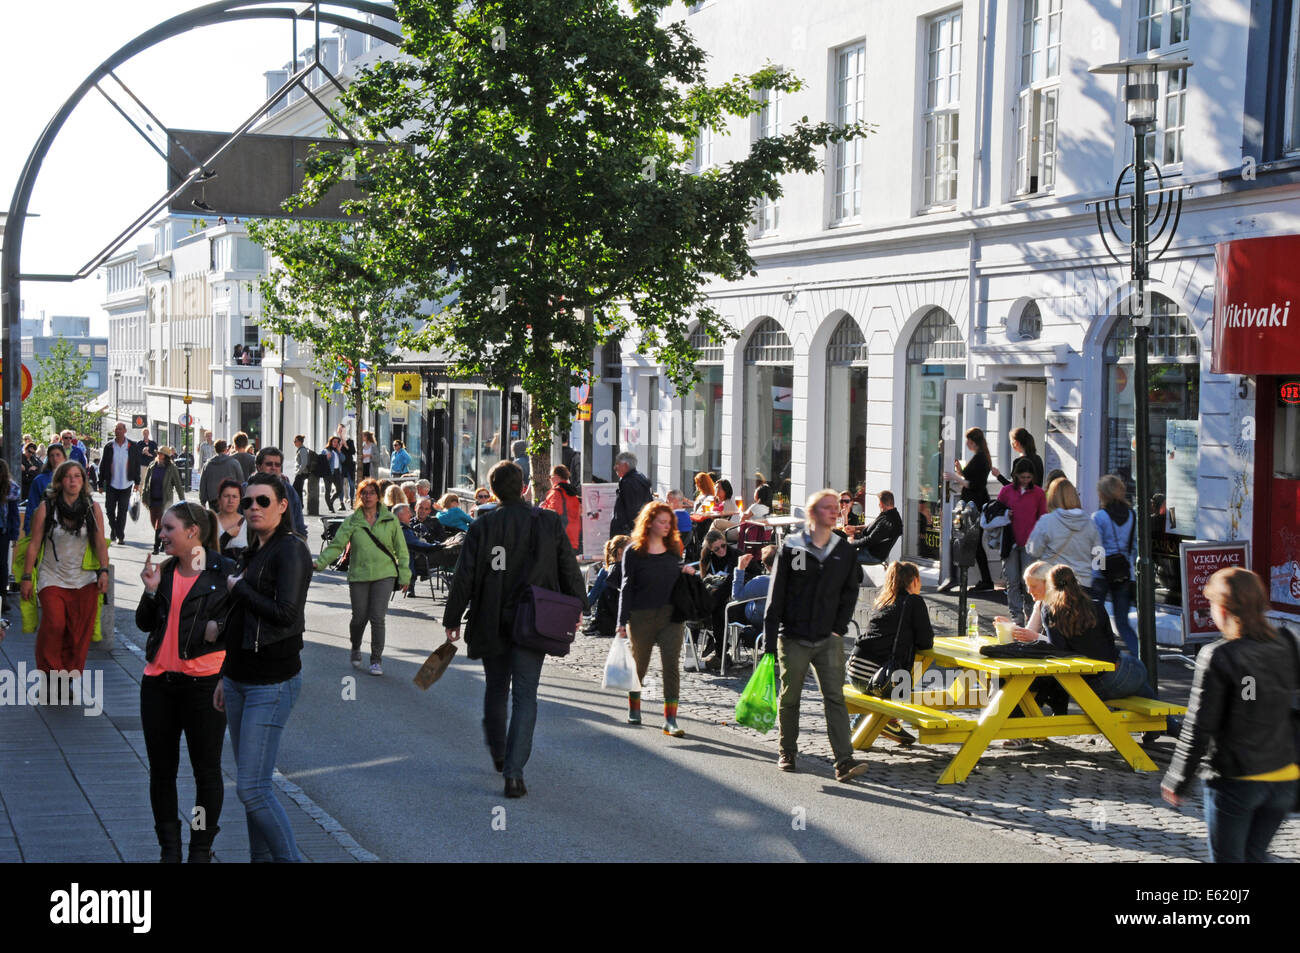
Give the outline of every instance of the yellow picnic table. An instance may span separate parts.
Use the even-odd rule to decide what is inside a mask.
[[[979,654],[979,647],[995,642],[988,637],[973,645],[966,637],[935,638],[933,650],[917,652],[910,699],[878,698],[844,687],[848,710],[866,715],[852,736],[855,749],[864,750],[871,746],[892,717],[913,724],[922,743],[961,743],[961,747],[940,777],[939,784],[963,782],[993,740],[1002,739],[1102,734],[1135,771],[1154,771],[1158,769],[1129,733],[1166,730],[1167,716],[1185,713],[1185,707],[1144,697],[1101,700],[1082,676],[1112,671],[1114,664],[1082,657],[1030,659],[993,658]],[[1028,688],[1039,677],[1053,677],[1062,685],[1083,713],[1045,716]],[[957,671],[939,688],[925,689],[920,677],[932,664]],[[1018,707],[1024,717],[1010,718]]]

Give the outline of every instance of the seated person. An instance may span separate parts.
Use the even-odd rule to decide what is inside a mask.
[[[697,493],[691,510],[696,513],[711,512],[714,500],[715,484],[709,472],[698,472],[694,478],[694,482]]]
[[[588,594],[588,602],[592,609],[592,619],[585,634],[612,638],[617,626],[618,603],[621,589],[621,563],[624,549],[631,539],[626,535],[617,535],[605,543],[603,565],[596,575]]]
[[[674,489],[669,491],[667,498],[667,502],[676,516],[678,532],[684,537],[689,536],[692,529],[691,512],[690,504],[679,490]]]
[[[740,518],[740,508],[734,497],[734,492],[729,480],[723,479],[716,483],[712,512],[718,517],[709,524],[711,529],[725,529],[738,525]]]
[[[439,499],[439,511],[435,517],[445,528],[453,532],[464,532],[468,530],[472,522],[468,514],[461,509],[458,495],[453,492],[448,492]]]
[[[412,580],[416,578],[417,555],[424,554],[427,560],[428,555],[440,550],[441,546],[425,541],[418,536],[413,525],[413,514],[409,504],[399,503],[392,508],[392,512],[398,519],[402,526],[403,535],[408,549]],[[412,592],[412,587],[408,587],[405,595],[410,596]],[[427,573],[419,573],[419,578],[427,578]]]
[[[755,502],[742,513],[742,520],[752,522],[764,522],[772,512],[771,506],[773,493],[770,484],[763,483],[757,487],[755,494]]]
[[[878,495],[879,514],[866,529],[850,530],[850,543],[857,551],[859,563],[878,564],[885,561],[903,532],[902,519],[895,506],[894,496],[890,490],[883,490]]]
[[[1082,676],[1101,700],[1137,695],[1149,698],[1149,676],[1142,661],[1130,653],[1120,655],[1105,606],[1081,586],[1073,570],[1068,565],[1056,565],[1049,571],[1046,594],[1043,601],[1042,619],[1052,645],[1091,659],[1113,663],[1114,671]]]
[[[860,692],[866,693],[872,678],[881,667],[888,665],[896,671],[903,670],[908,674],[901,684],[891,684],[891,692],[899,692],[910,702],[915,651],[933,648],[934,635],[925,601],[920,595],[921,581],[918,567],[911,562],[899,561],[889,565],[884,583],[876,597],[866,630],[856,641],[847,665],[848,681]],[[891,719],[881,734],[905,746],[913,745],[915,738],[897,719]]]
[[[861,526],[863,524],[862,507],[855,502],[850,491],[846,490],[839,494],[839,516],[838,525],[845,528]]]
[[[740,556],[737,562],[737,571],[732,575],[731,602],[743,602],[747,604],[730,608],[725,623],[744,622],[746,626],[740,637],[742,643],[752,648],[762,630],[767,595],[770,587],[772,569],[777,551],[776,546],[768,545],[763,548],[754,574],[745,578],[754,557],[751,552]],[[719,653],[705,666],[709,668],[720,667],[723,654]],[[734,661],[728,657],[725,664],[732,665]]]
[[[732,578],[738,563],[739,552],[727,544],[724,532],[711,528],[706,534],[702,544],[698,568],[698,576],[713,597],[714,610],[710,626],[711,637],[701,649],[702,655],[706,656],[716,649],[721,642],[718,638],[725,624],[725,608],[732,590]]]
[[[434,512],[434,501],[426,495],[418,500],[416,507],[413,525],[418,536],[428,542],[436,542],[446,537],[451,532],[439,522]]]

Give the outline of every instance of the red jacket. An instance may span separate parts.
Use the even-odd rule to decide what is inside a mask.
[[[1028,490],[1022,493],[1014,483],[1002,488],[996,499],[1006,505],[1011,512],[1012,528],[1017,545],[1023,547],[1027,542],[1039,518],[1046,513],[1045,494],[1041,487],[1031,484]]]
[[[563,484],[549,491],[541,506],[559,514],[564,525],[567,537],[575,554],[580,552],[581,515],[581,495],[569,484]]]

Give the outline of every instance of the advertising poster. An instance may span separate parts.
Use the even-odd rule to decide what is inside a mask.
[[[605,544],[609,538],[609,526],[613,515],[617,492],[617,483],[604,483],[602,484],[585,484],[582,488],[583,516],[583,554],[584,558],[603,559]]]
[[[1249,568],[1249,543],[1245,541],[1217,542],[1184,542],[1180,546],[1179,560],[1182,576],[1184,641],[1213,639],[1219,634],[1210,612],[1210,604],[1202,593],[1211,576],[1220,569],[1237,566]]]
[[[1169,532],[1182,536],[1196,537],[1197,533],[1197,515],[1198,507],[1197,474],[1199,439],[1199,420],[1166,420],[1166,498]]]

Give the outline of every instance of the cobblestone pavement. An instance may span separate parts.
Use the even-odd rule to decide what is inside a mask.
[[[936,781],[957,745],[919,745],[907,750],[883,740],[859,755],[872,764],[860,783],[931,806],[950,809],[991,827],[1009,838],[1058,852],[1062,859],[1088,861],[1208,861],[1199,792],[1177,809],[1162,801],[1158,784],[1174,752],[1174,740],[1166,736],[1145,747],[1161,772],[1134,773],[1104,738],[1058,738],[1017,749],[990,748],[964,784],[938,785]],[[683,672],[679,716],[727,727],[769,744],[775,763],[777,747],[776,729],[764,735],[733,722],[735,704],[753,668],[746,665],[723,678],[705,673]],[[800,756],[832,760],[820,695],[810,674],[801,701]],[[610,640],[579,635],[569,657],[550,660],[600,682]],[[1271,851],[1277,860],[1300,861],[1300,818],[1290,817],[1272,841]],[[1162,696],[1185,702],[1191,673],[1177,665],[1161,666]],[[655,655],[647,679],[643,706],[651,719],[663,693]],[[955,616],[946,604],[926,593],[938,634],[955,631]],[[865,590],[856,617],[864,622],[869,590]],[[1165,668],[1183,671],[1182,677],[1165,680]]]

